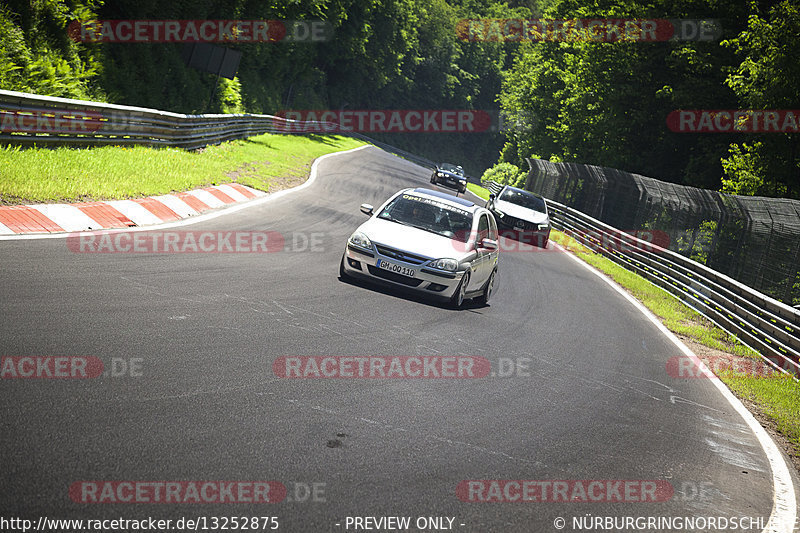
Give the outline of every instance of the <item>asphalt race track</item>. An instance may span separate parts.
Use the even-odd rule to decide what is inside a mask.
[[[285,237],[285,250],[272,253],[99,254],[71,252],[64,239],[0,241],[0,356],[94,356],[119,375],[85,379],[0,379],[0,515],[7,517],[89,518],[278,517],[279,531],[348,531],[346,517],[411,516],[411,532],[418,517],[449,517],[455,531],[557,531],[553,521],[562,516],[571,532],[573,516],[761,517],[765,525],[773,509],[773,477],[767,455],[743,419],[708,379],[672,378],[666,364],[681,352],[619,293],[561,251],[527,248],[501,252],[497,286],[489,306],[459,310],[381,287],[340,281],[337,268],[348,235],[367,217],[358,211],[361,203],[379,204],[405,186],[429,186],[429,171],[371,147],[321,161],[317,178],[310,186],[272,201],[181,229],[195,231],[275,231]],[[473,379],[288,379],[275,376],[271,365],[280,356],[481,356],[491,361],[493,376]],[[288,488],[287,499],[277,503],[74,503],[69,494],[71,484],[88,481],[278,481]],[[673,489],[662,501],[569,501],[477,502],[460,500],[455,489],[465,480],[574,480],[587,485],[593,480],[654,480]]]

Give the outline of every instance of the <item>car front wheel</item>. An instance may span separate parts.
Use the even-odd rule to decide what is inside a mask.
[[[458,287],[456,291],[451,298],[451,303],[455,308],[459,308],[462,306],[465,299],[470,278],[470,272],[468,269],[463,275],[461,283]]]
[[[550,234],[549,232],[539,238],[539,246],[544,249],[546,249],[548,245]]]
[[[492,271],[492,272],[487,282],[483,292],[479,298],[478,297],[478,302],[482,305],[488,304],[490,298],[494,290],[495,279],[496,273],[496,269]]]

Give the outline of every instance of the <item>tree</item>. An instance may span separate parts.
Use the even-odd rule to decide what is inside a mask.
[[[800,98],[800,63],[796,60],[800,55],[800,7],[794,2],[784,0],[773,6],[765,16],[755,1],[750,4],[751,13],[746,29],[735,38],[723,43],[743,56],[741,63],[726,79],[726,83],[736,93],[743,109],[796,109]],[[744,194],[759,194],[786,195],[800,199],[800,133],[769,133],[758,136],[759,141],[749,145],[732,144],[729,158],[722,160],[726,175],[726,187],[742,190]]]
[[[44,2],[33,2],[13,0],[0,7],[0,88],[10,90],[54,96],[104,100],[104,92],[96,83],[100,68],[98,48],[74,42],[67,36],[66,27],[72,19],[81,17],[92,18],[94,2],[55,0]]]
[[[503,109],[510,112],[530,109],[537,118],[535,131],[509,136],[501,159],[522,165],[523,158],[535,154],[547,159],[614,167],[671,181],[716,188],[721,174],[720,158],[727,153],[728,136],[673,133],[666,128],[666,117],[672,110],[735,106],[736,97],[724,83],[725,71],[734,61],[734,52],[721,48],[717,42],[670,41],[664,42],[638,42],[627,40],[597,42],[581,39],[561,42],[536,42],[524,45],[517,60],[505,79],[500,97]],[[724,30],[735,36],[742,8],[733,0],[712,3],[677,0],[656,6],[634,0],[622,2],[599,0],[587,3],[568,0],[548,10],[544,16],[555,19],[596,18],[704,18],[715,16],[725,20]]]

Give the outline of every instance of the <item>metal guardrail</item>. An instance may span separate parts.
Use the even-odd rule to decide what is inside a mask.
[[[63,145],[80,146],[93,146],[107,144],[123,145],[172,146],[190,149],[256,134],[275,131],[282,124],[269,115],[186,115],[143,108],[44,96],[8,91],[0,91],[0,141],[5,144],[51,146]]]
[[[684,256],[621,231],[565,205],[546,199],[552,226],[566,233],[591,249],[602,254],[624,268],[634,271],[671,294],[758,353],[767,364],[798,379],[800,375],[800,311],[759,292]],[[488,181],[487,188],[496,195],[503,185]]]
[[[330,132],[349,136],[375,145],[386,151],[425,167],[436,168],[434,162],[358,133],[346,130],[336,123],[313,121],[297,121],[266,114],[220,114],[188,115],[136,107],[54,97],[0,90],[0,144],[27,146],[72,146],[79,147],[105,145],[130,146],[134,145],[179,147],[185,149],[194,149],[235,139],[240,139],[264,133],[289,134],[308,134]]]

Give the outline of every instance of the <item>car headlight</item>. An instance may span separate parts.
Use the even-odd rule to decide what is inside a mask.
[[[496,209],[494,210],[494,214],[500,218],[503,218],[505,215],[506,214],[501,211]]]
[[[457,260],[449,258],[443,258],[432,261],[429,266],[440,270],[451,271],[453,272],[457,270],[459,264]]]
[[[444,173],[438,172],[437,175],[439,177],[445,177],[445,174]]]
[[[539,230],[543,230],[549,228],[549,223],[542,223],[537,225]]]
[[[361,248],[369,250],[372,250],[372,244],[369,238],[363,233],[359,232],[354,232],[348,240],[348,244]]]

